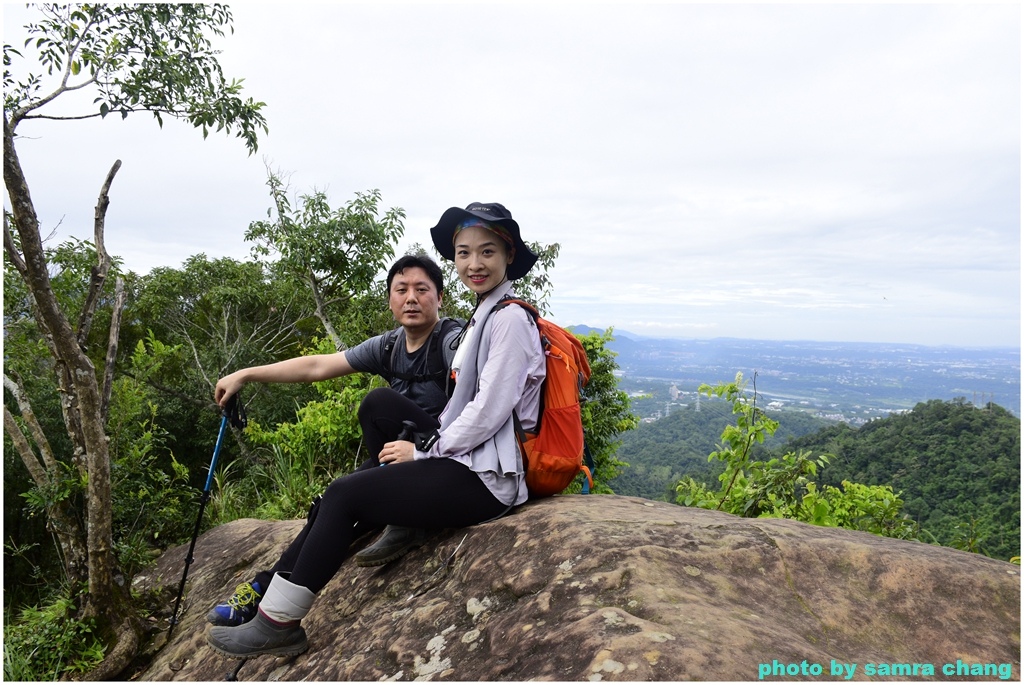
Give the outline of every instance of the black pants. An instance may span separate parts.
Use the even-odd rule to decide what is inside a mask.
[[[377,457],[386,442],[395,440],[405,420],[412,420],[423,433],[437,428],[438,422],[407,398],[388,388],[372,390],[360,405],[359,418],[370,457],[354,472],[336,479],[312,507],[305,526],[271,570],[258,574],[255,580],[266,590],[274,573],[290,573],[290,581],[317,593],[326,585],[350,554],[350,544],[366,532],[387,524],[424,528],[462,527],[491,519],[504,513],[508,508],[494,497],[475,473],[465,466],[449,459],[433,459],[390,464],[381,468]]]
[[[378,388],[369,392],[360,404],[358,416],[368,457],[364,462],[357,467],[356,472],[380,467],[378,456],[385,443],[395,440],[403,427],[403,421],[414,421],[418,431],[427,432],[439,427],[439,422],[406,397],[390,388]],[[305,526],[289,546],[272,569],[259,572],[253,580],[265,591],[275,573],[290,573],[293,568],[313,524],[318,516],[322,497],[318,496],[312,503]],[[355,523],[352,540],[381,527],[372,525]]]

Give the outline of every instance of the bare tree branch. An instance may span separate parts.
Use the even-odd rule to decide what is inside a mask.
[[[198,350],[192,337],[186,334],[185,338],[192,352],[197,369],[202,376],[204,380],[210,388],[212,394],[215,384],[211,381],[209,376],[203,366],[199,355]]]
[[[326,307],[318,279],[312,269],[308,269],[307,274],[307,280],[312,291],[315,309],[314,312],[316,316],[321,322],[334,345],[336,350],[340,351],[346,348],[340,337],[327,316]]]
[[[24,279],[26,272],[26,266],[21,254],[17,249],[10,231],[10,216],[5,210],[4,215],[3,229],[4,233],[4,247],[9,259]]]
[[[103,114],[97,112],[89,114],[60,116],[39,114],[22,116],[21,120],[73,121],[99,118],[103,118]],[[166,114],[170,116],[175,116],[179,114],[178,111],[145,107],[143,108],[130,108],[111,110],[107,114],[122,113],[131,113],[144,112],[156,114]],[[66,90],[73,90],[76,88],[69,88]]]
[[[193,396],[170,387],[161,384],[150,379],[145,379],[143,382],[153,388],[160,392],[178,399],[186,403],[201,407],[218,408],[216,404],[211,399],[206,401],[197,399]],[[138,379],[135,375],[126,372],[125,375]]]
[[[45,487],[49,479],[43,466],[24,434],[19,427],[15,418],[5,404],[4,409],[4,428],[30,475],[38,487]],[[6,386],[9,379],[5,374],[4,381]]]
[[[8,407],[4,405],[4,427],[23,463],[38,488],[44,490],[60,475],[60,471],[50,452],[50,448],[20,386],[4,374],[4,384],[19,400],[22,416],[34,437],[42,459],[37,456]],[[79,577],[87,562],[88,554],[83,544],[84,540],[79,522],[66,501],[57,501],[47,506],[47,529],[55,534],[67,579]]]
[[[20,378],[13,380],[5,372],[4,377],[4,385],[13,395],[18,405],[22,417],[29,429],[31,434],[37,445],[44,468],[48,471],[54,471],[57,467],[56,461],[52,453],[52,449],[32,408]]]
[[[104,379],[101,397],[101,413],[105,423],[108,419],[109,404],[111,395],[117,353],[119,345],[119,333],[126,296],[123,279],[118,277],[115,282],[115,290],[113,307],[104,372]]]
[[[89,288],[78,324],[78,343],[84,349],[88,338],[96,308],[112,262],[110,255],[106,252],[104,237],[106,211],[109,206],[109,190],[113,180],[121,165],[121,160],[116,160],[108,173],[100,192],[94,214],[94,241],[97,254],[97,263],[92,269]]]

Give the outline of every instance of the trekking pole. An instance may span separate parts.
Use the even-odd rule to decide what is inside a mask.
[[[204,512],[210,497],[213,478],[220,450],[229,420],[231,424],[239,428],[244,428],[246,424],[245,412],[238,402],[238,394],[231,396],[221,412],[222,418],[209,469],[208,475],[200,501],[200,505],[190,545],[185,560],[185,564],[169,626],[168,637],[169,642],[178,618],[178,611],[183,594],[190,565],[193,561],[194,550],[200,531]]]

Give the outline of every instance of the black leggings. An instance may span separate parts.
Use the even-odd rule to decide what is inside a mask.
[[[317,516],[311,525],[291,573],[290,581],[317,593],[328,583],[351,553],[349,548],[355,537],[354,525],[394,525],[432,529],[468,526],[501,516],[508,507],[495,498],[477,475],[467,467],[450,459],[440,458],[390,464],[385,467],[359,471],[337,479],[325,490]]]
[[[357,470],[380,466],[378,457],[385,443],[395,441],[402,430],[404,421],[412,421],[417,425],[417,432],[427,433],[440,427],[439,421],[421,408],[411,400],[390,388],[378,388],[369,392],[360,404],[358,416],[369,458]]]
[[[431,459],[380,466],[378,456],[385,443],[396,439],[406,420],[415,422],[419,432],[437,429],[439,422],[406,397],[387,387],[369,392],[359,407],[359,418],[369,456],[353,473],[336,479],[310,509],[306,524],[271,570],[260,572],[255,579],[265,591],[275,573],[291,573],[290,580],[318,593],[350,554],[349,547],[355,539],[385,524],[424,528],[463,527],[499,516],[507,510],[489,491],[477,475],[461,464],[448,459]]]

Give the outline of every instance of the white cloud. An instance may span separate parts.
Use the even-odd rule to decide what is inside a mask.
[[[326,188],[336,205],[369,188],[381,188],[386,205],[406,208],[407,243],[428,241],[426,230],[447,206],[498,200],[512,209],[527,237],[563,245],[555,272],[554,317],[563,322],[677,332],[681,335],[1020,345],[1020,8],[1015,5],[697,5],[480,5],[258,4],[235,5],[235,33],[222,42],[225,71],[245,78],[246,93],[266,103],[271,132],[249,159],[239,141],[214,134],[205,141],[186,125],[167,123],[162,132],[143,116],[97,125],[24,125],[19,149],[45,222],[84,238],[91,234],[91,207],[112,159],[124,159],[108,219],[108,246],[135,270],[178,264],[193,253],[246,257],[244,230],[267,209],[263,158],[291,175],[293,191]],[[17,33],[5,11],[5,41]]]

